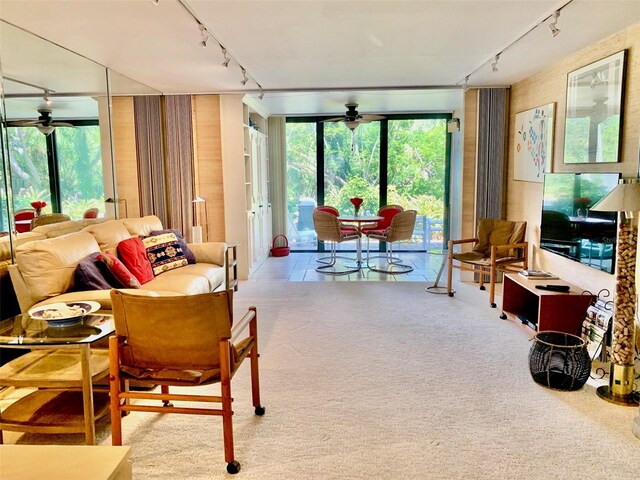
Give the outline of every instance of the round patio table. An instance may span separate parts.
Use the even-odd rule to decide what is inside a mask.
[[[337,217],[340,222],[347,223],[354,223],[359,232],[363,223],[374,223],[384,219],[384,217],[376,215],[364,215],[360,216],[350,215],[341,215]],[[356,268],[361,269],[362,267],[362,258],[361,237],[358,237],[357,242],[357,249]]]

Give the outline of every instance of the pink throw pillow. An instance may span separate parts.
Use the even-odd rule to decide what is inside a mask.
[[[117,257],[109,253],[104,252],[97,255],[96,259],[104,263],[115,278],[119,282],[126,288],[140,288],[141,284],[138,280]]]

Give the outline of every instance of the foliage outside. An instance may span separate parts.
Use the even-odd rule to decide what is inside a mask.
[[[99,126],[81,126],[73,128],[57,128],[53,134],[55,138],[59,172],[62,212],[73,218],[82,218],[83,213],[90,208],[97,208],[104,214],[104,194]],[[47,158],[47,137],[32,127],[11,127],[7,129],[14,211],[31,207],[31,201],[43,200],[48,203],[42,213],[52,213],[50,182],[50,175]]]
[[[389,120],[388,169],[387,204],[400,204],[406,209],[416,209],[420,215],[441,219],[444,211],[444,191],[446,144],[446,122],[442,119]],[[380,205],[379,195],[380,173],[380,122],[359,125],[354,134],[353,146],[350,132],[342,123],[324,124],[325,173],[325,204],[336,206],[342,213],[350,213],[354,210],[349,199],[355,196],[363,198],[362,212],[376,213]],[[316,177],[317,171],[315,123],[287,123],[287,205],[290,216],[295,220],[300,199],[317,199]]]

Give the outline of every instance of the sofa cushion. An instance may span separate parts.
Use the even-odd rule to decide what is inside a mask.
[[[174,233],[166,233],[159,235],[154,235],[143,238],[142,241],[146,249],[147,255],[152,267],[155,276],[173,269],[182,267],[188,264],[181,247]]]
[[[205,277],[200,275],[195,275],[183,273],[183,269],[172,270],[156,277],[151,281],[144,284],[141,288],[145,290],[165,291],[181,293],[187,295],[191,295],[211,292],[209,280]]]
[[[163,226],[162,223],[158,217],[154,215],[148,215],[140,218],[126,218],[122,220],[122,223],[132,236],[149,236],[153,230],[162,230]]]
[[[108,289],[121,287],[120,283],[103,264],[96,258],[101,253],[94,253],[80,261],[76,267],[74,274],[74,290],[79,291]]]
[[[27,243],[16,248],[16,262],[32,297],[37,301],[50,296],[59,295],[70,289],[73,285],[73,278],[76,266],[83,258],[95,252],[99,252],[100,248],[94,237],[90,233],[81,231],[63,236]]]
[[[151,264],[147,256],[146,250],[144,245],[139,237],[134,237],[119,242],[117,249],[119,257],[124,264],[128,269],[138,280],[142,284],[146,283],[154,278],[154,273],[152,269]]]
[[[188,246],[181,233],[178,229],[167,229],[163,230],[155,230],[150,233],[150,235],[158,235],[166,233],[173,233],[175,234],[185,256],[189,264],[195,264],[196,262],[195,256]]]
[[[45,239],[46,237],[42,234],[31,231],[29,232],[19,233],[11,238],[12,243],[14,248],[22,244],[32,241]],[[0,237],[0,261],[5,260],[10,260],[11,258],[10,238],[9,234],[4,236]]]
[[[101,252],[96,256],[97,260],[105,264],[111,273],[122,286],[128,288],[140,288],[140,283],[138,280],[116,256],[106,252]]]
[[[117,250],[117,246],[120,241],[131,238],[131,235],[120,220],[112,220],[91,225],[82,230],[85,231],[93,235],[98,243],[101,251],[116,254]]]

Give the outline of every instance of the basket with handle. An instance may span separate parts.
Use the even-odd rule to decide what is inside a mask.
[[[288,256],[290,252],[290,248],[288,245],[288,240],[286,236],[282,234],[277,234],[279,235],[274,236],[272,243],[272,247],[270,250],[272,256],[277,257],[281,257]],[[283,241],[284,245],[280,246],[276,246],[276,243],[280,237]]]

